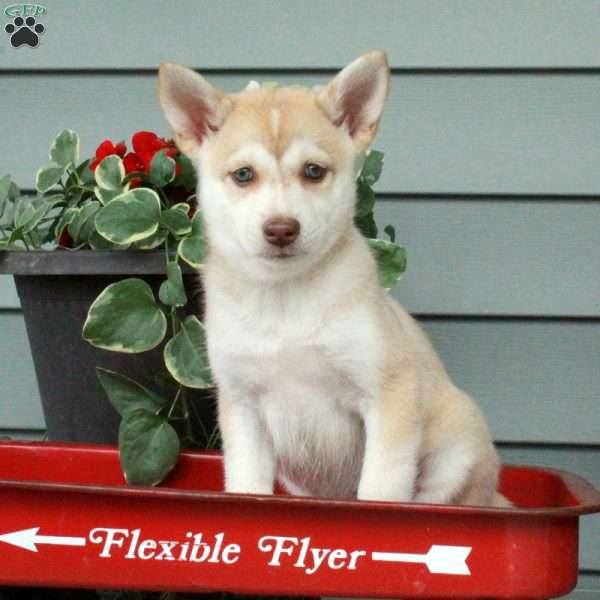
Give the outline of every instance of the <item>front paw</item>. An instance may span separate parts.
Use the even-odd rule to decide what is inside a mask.
[[[273,484],[266,481],[255,481],[240,479],[227,479],[225,483],[225,490],[227,493],[250,494],[254,494],[273,495]]]
[[[412,489],[392,489],[384,485],[379,486],[370,486],[367,488],[358,490],[357,499],[361,501],[380,501],[403,502],[409,502],[413,500],[413,496]]]

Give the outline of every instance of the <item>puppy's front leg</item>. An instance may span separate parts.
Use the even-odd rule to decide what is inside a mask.
[[[385,387],[380,396],[363,413],[366,435],[364,460],[358,490],[358,500],[382,500],[403,502],[413,500],[418,466],[418,454],[421,441],[421,428],[418,412],[417,386],[414,377],[408,375],[400,381],[394,381]]]
[[[235,398],[228,394],[222,394],[220,389],[219,394],[219,424],[223,447],[225,474],[225,488],[226,492],[243,493],[272,494],[274,482],[276,462],[271,442],[263,425],[260,421],[256,410],[245,400]]]

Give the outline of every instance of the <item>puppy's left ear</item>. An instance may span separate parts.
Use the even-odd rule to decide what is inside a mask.
[[[390,73],[386,54],[382,51],[375,51],[361,56],[343,69],[323,88],[318,93],[317,102],[328,117],[337,126],[346,126],[349,134],[361,149],[368,147],[375,136],[388,92]]]
[[[214,87],[203,77],[194,71],[179,64],[162,62],[159,69],[159,99],[163,112],[174,132],[176,142],[180,150],[192,158],[196,157],[204,141],[221,127],[231,108],[231,102],[222,91]]]

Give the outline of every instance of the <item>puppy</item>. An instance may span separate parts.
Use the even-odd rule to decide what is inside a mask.
[[[379,285],[376,264],[366,241],[353,224],[356,198],[356,159],[372,144],[388,92],[389,70],[385,53],[373,52],[356,59],[322,88],[249,86],[239,93],[225,94],[195,72],[177,64],[162,63],[159,75],[159,95],[162,109],[173,130],[178,147],[192,160],[199,174],[199,197],[210,249],[203,272],[206,295],[206,328],[209,359],[218,388],[219,423],[223,441],[226,487],[228,492],[271,494],[276,478],[293,494],[336,498],[486,505],[507,505],[496,489],[500,463],[482,415],[470,398],[453,384],[424,333],[404,309]]]

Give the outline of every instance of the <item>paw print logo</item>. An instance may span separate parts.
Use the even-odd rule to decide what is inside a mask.
[[[16,48],[23,45],[28,45],[34,49],[39,43],[39,35],[44,33],[45,29],[44,25],[36,22],[35,18],[30,16],[25,19],[19,16],[14,19],[12,23],[8,23],[5,27],[6,33],[10,35],[10,42],[12,46]]]

